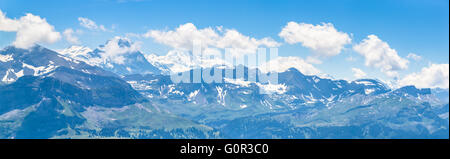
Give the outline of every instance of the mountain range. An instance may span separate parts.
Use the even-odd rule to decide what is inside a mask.
[[[79,60],[91,65],[99,67],[103,69],[114,73],[118,75],[137,74],[160,74],[161,70],[149,63],[145,57],[137,48],[136,44],[132,43],[129,39],[117,37],[115,37],[104,44],[93,50],[89,48],[80,46],[74,46],[60,51],[60,53],[64,55],[73,59]]]
[[[193,73],[196,69],[205,69],[214,67],[222,72],[229,71],[235,72],[237,68],[208,65],[193,69],[191,64],[183,61],[183,54],[175,52],[165,56],[145,55],[139,51],[139,47],[127,39],[116,37],[93,50],[85,47],[75,46],[56,52],[38,45],[29,49],[21,49],[10,46],[0,51],[0,138],[448,138],[449,134],[449,110],[448,89],[421,89],[411,86],[394,89],[375,79],[361,79],[353,81],[337,80],[311,75],[306,75],[294,68],[278,73],[278,84],[263,83],[258,81],[252,82],[247,80],[251,72],[262,72],[257,68],[244,68],[245,78],[223,78],[221,83],[173,83],[169,74],[175,72]],[[273,93],[264,94],[261,90]]]

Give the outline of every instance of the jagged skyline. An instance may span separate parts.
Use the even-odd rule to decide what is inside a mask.
[[[205,47],[211,52],[223,51],[224,48],[233,48],[237,54],[253,53],[257,47],[278,47],[281,58],[273,63],[293,63],[309,69],[304,73],[325,74],[340,79],[353,80],[363,78],[376,78],[396,87],[411,85],[423,88],[432,87],[448,88],[448,1],[436,1],[432,3],[420,1],[401,1],[397,2],[383,1],[355,2],[345,1],[339,2],[327,1],[328,5],[318,2],[287,1],[278,3],[270,2],[236,2],[208,3],[204,1],[182,2],[187,4],[173,7],[166,1],[142,1],[98,1],[52,2],[52,10],[39,9],[46,3],[23,1],[1,1],[0,46],[15,45],[21,47],[28,47],[36,43],[58,51],[75,45],[86,46],[93,50],[106,41],[118,36],[130,39],[137,44],[131,49],[139,49],[144,55],[163,60],[170,58],[153,56],[180,55],[179,50],[191,50],[193,40],[202,40]],[[40,28],[42,31],[30,32],[30,28]],[[164,10],[157,8],[170,8]],[[341,12],[338,8],[346,10]]]
[[[431,3],[420,1],[242,1],[199,1],[180,2],[153,0],[29,1],[0,1],[0,139],[97,138],[168,139],[416,139],[449,139],[449,88],[448,39],[448,1],[435,1]]]

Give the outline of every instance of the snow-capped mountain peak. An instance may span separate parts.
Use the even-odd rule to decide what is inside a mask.
[[[19,78],[26,75],[36,76],[40,76],[45,75],[51,72],[60,67],[64,67],[72,69],[80,70],[84,70],[84,72],[89,72],[89,74],[108,76],[115,76],[114,74],[105,71],[101,69],[87,64],[78,60],[75,60],[43,47],[37,45],[29,49],[22,49],[10,46],[0,51],[0,57],[3,59],[0,63],[0,78],[2,83],[11,83],[15,81]],[[73,55],[79,55],[83,53],[81,53],[77,52]]]
[[[58,52],[69,57],[76,56],[86,56],[87,54],[88,53],[94,51],[88,47],[82,46],[72,46],[70,47],[62,50],[58,50]]]
[[[216,66],[231,66],[229,63],[219,58],[210,59],[199,57],[193,57],[189,52],[178,50],[170,50],[166,55],[160,56],[153,54],[146,55],[146,59],[155,66],[159,67],[161,71],[163,69],[166,74],[171,73],[176,73],[188,71],[195,68],[210,68]]]
[[[100,46],[93,50],[86,47],[75,46],[62,50],[61,53],[67,56],[87,63],[94,66],[98,66],[106,70],[116,73],[120,75],[135,74],[159,74],[161,71],[156,67],[149,63],[144,56],[139,50],[139,43],[133,43],[130,39],[126,38],[118,37],[114,37],[106,42],[105,44]]]

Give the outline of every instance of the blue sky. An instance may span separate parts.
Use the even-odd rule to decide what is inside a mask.
[[[401,77],[406,76],[432,64],[448,64],[449,58],[449,5],[447,0],[436,0],[432,1],[420,0],[360,0],[325,1],[273,0],[240,0],[218,1],[198,0],[192,1],[154,0],[82,0],[72,1],[50,0],[35,1],[23,0],[1,0],[0,9],[9,18],[19,18],[28,13],[45,18],[49,24],[54,26],[56,31],[61,32],[69,28],[83,31],[78,37],[82,45],[94,48],[115,36],[124,36],[128,33],[141,34],[145,33],[149,30],[173,30],[183,24],[192,23],[199,29],[210,27],[222,26],[229,29],[235,29],[244,35],[258,39],[269,37],[280,43],[279,52],[280,56],[297,56],[305,59],[312,54],[312,50],[299,44],[288,44],[278,35],[288,22],[303,23],[317,25],[324,23],[331,23],[338,31],[346,33],[351,36],[351,43],[346,45],[339,55],[320,59],[322,63],[313,65],[323,72],[338,78],[354,79],[353,74],[350,68],[358,68],[362,70],[370,77],[392,80],[378,68],[365,65],[365,58],[351,49],[354,45],[358,44],[369,35],[373,34],[386,43],[397,52],[399,56],[405,59],[410,52],[421,56],[422,60],[417,61],[409,59],[408,68],[398,71]],[[144,53],[166,54],[171,48],[156,42],[150,38],[138,38],[133,40],[142,41],[142,49]],[[93,30],[86,29],[80,25],[79,17],[89,18],[98,25],[104,25],[107,31]],[[10,44],[15,40],[15,32],[0,32],[0,48]],[[61,49],[73,45],[63,39],[55,43],[43,45],[53,49]],[[349,56],[355,60],[349,61]]]

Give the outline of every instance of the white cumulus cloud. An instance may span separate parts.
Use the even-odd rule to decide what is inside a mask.
[[[346,44],[350,44],[351,40],[350,36],[346,33],[338,31],[331,23],[323,23],[320,25],[315,25],[303,23],[289,22],[282,30],[279,34],[280,37],[284,39],[287,43],[292,44],[301,43],[305,47],[310,49],[314,51],[317,56],[325,56],[323,57],[335,56],[339,54]]]
[[[189,51],[193,49],[193,42],[201,42],[201,47],[206,50],[225,49],[230,49],[229,52],[235,55],[240,55],[248,53],[255,53],[258,47],[276,47],[280,45],[279,43],[270,38],[266,38],[258,39],[254,38],[244,35],[236,30],[232,29],[223,29],[223,27],[216,27],[216,29],[210,27],[201,29],[198,29],[193,23],[187,23],[180,26],[174,30],[165,31],[159,30],[150,30],[142,36],[148,38],[153,38],[157,42],[171,47],[178,50],[184,50]]]
[[[419,88],[449,88],[449,64],[432,64],[428,67],[424,67],[420,72],[410,74],[399,80],[398,83],[400,86],[413,85]]]
[[[396,50],[392,49],[387,43],[381,40],[375,35],[370,35],[360,43],[352,47],[354,50],[365,58],[365,65],[367,66],[379,68],[384,73],[390,77],[398,77],[398,71],[401,70],[407,69],[409,61],[403,58],[398,55]]]
[[[409,53],[407,56],[407,58],[412,59],[416,61],[418,61],[422,59],[422,57],[418,55],[413,53]]]
[[[92,20],[87,18],[81,17],[79,17],[78,20],[79,21],[81,26],[91,30],[96,30],[107,31],[107,30],[104,25],[98,25]]]
[[[45,19],[35,15],[28,13],[24,16],[23,16],[18,19],[9,19],[0,9],[0,31],[16,32],[16,38],[12,45],[21,48],[28,48],[33,46],[37,43],[53,43],[61,39],[61,35],[59,32],[55,31],[54,26],[50,25]]]
[[[17,31],[20,25],[19,21],[15,19],[11,19],[7,18],[5,14],[0,10],[0,31],[4,31],[13,32]]]
[[[69,43],[74,44],[80,44],[80,42],[78,38],[77,36],[76,38],[75,34],[74,36],[75,32],[73,29],[69,28],[69,29],[64,30],[63,34],[65,38]]]
[[[108,41],[104,46],[99,48],[99,49],[103,51],[103,53],[101,53],[102,58],[111,60],[115,63],[120,64],[124,64],[124,60],[125,60],[124,54],[131,53],[135,52],[140,50],[140,43],[138,42],[131,42],[131,40],[127,38],[116,36]]]
[[[351,69],[353,73],[355,78],[360,79],[366,77],[367,75],[365,72],[360,69],[356,68],[353,68]]]

